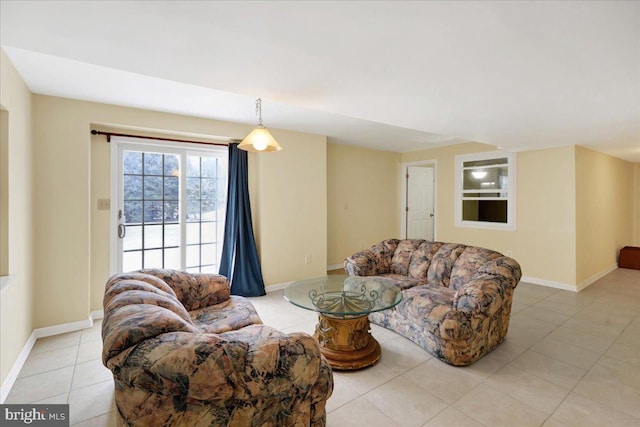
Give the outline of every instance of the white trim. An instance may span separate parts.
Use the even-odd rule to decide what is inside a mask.
[[[408,167],[415,166],[432,166],[434,171],[433,178],[433,207],[434,211],[433,230],[433,241],[437,241],[437,230],[438,212],[437,208],[438,192],[438,160],[434,159],[426,160],[408,162],[401,163],[401,177],[402,187],[401,192],[402,196],[401,205],[401,220],[399,236],[402,238],[406,238],[406,213],[405,208],[407,204],[407,181],[406,176]]]
[[[4,403],[6,399],[29,355],[37,339],[36,330],[33,330],[11,368],[7,376],[0,387],[0,404]]]
[[[11,282],[15,279],[15,275],[8,275],[4,276],[0,276],[0,294],[4,292],[10,285]]]
[[[616,264],[611,265],[611,266],[576,285],[572,285],[554,281],[527,276],[522,276],[521,281],[533,284],[545,286],[573,292],[580,292],[595,282],[618,268]]]
[[[617,264],[614,264],[606,269],[588,278],[577,285],[577,291],[579,292],[581,291],[595,282],[606,275],[617,269]]]
[[[292,281],[288,281],[290,282],[286,282],[270,285],[265,287],[266,292],[269,293],[285,289],[288,285],[289,285],[294,282]]]
[[[4,403],[7,397],[27,359],[37,339],[85,329],[92,327],[94,319],[98,319],[103,317],[103,310],[98,310],[91,313],[88,319],[79,321],[66,323],[42,328],[37,328],[33,330],[11,368],[7,376],[0,387],[0,404]]]
[[[521,282],[525,282],[537,285],[540,285],[553,288],[574,292],[577,292],[576,286],[572,285],[553,281],[545,279],[538,278],[527,276],[522,276]]]
[[[103,319],[104,317],[104,312],[101,308],[101,310],[92,311],[90,314],[90,318],[93,320]]]
[[[337,270],[339,269],[343,269],[344,267],[344,263],[340,263],[342,264],[336,264],[327,266],[327,271]]]
[[[89,328],[93,326],[93,320],[90,316],[88,319],[79,321],[66,323],[42,328],[35,329],[34,332],[36,334],[36,338],[42,338],[76,331]]]
[[[517,156],[514,152],[503,150],[455,155],[455,161],[454,192],[455,197],[454,222],[455,227],[464,228],[490,229],[494,230],[515,231],[516,227],[517,183]],[[507,214],[507,223],[498,223],[478,221],[464,221],[462,218],[462,208],[463,194],[462,181],[464,168],[462,164],[466,161],[487,160],[506,156],[508,164]]]

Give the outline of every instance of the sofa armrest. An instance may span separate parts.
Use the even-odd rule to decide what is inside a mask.
[[[263,325],[252,325],[239,330],[221,334],[199,334],[180,332],[167,333],[145,341],[107,361],[107,366],[114,374],[115,379],[131,387],[143,390],[148,393],[173,396],[181,400],[244,402],[255,402],[280,396],[284,399],[291,399],[292,393],[302,396],[312,396],[321,401],[331,395],[333,384],[330,367],[321,355],[318,344],[311,336],[300,333],[285,334]]]
[[[456,291],[453,303],[454,308],[463,312],[468,313],[482,314],[490,317],[503,307],[506,301],[511,299],[513,294],[513,289],[507,278],[485,274],[480,274]]]
[[[354,276],[371,276],[378,275],[378,263],[374,253],[370,250],[364,250],[354,254],[344,260],[344,267],[347,273],[348,274]]]

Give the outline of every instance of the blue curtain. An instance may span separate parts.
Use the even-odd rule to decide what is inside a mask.
[[[227,208],[226,213],[224,239],[219,273],[229,278],[231,285],[231,294],[251,297],[265,295],[265,288],[253,232],[248,185],[248,167],[247,152],[238,149],[238,143],[230,143],[229,147]]]

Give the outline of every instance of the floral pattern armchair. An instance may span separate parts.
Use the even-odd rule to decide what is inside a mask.
[[[325,403],[332,393],[333,381],[331,368],[320,352],[318,344],[311,336],[301,333],[285,334],[262,324],[252,304],[243,297],[230,296],[228,280],[223,276],[207,274],[192,274],[170,270],[145,270],[113,276],[107,283],[104,298],[103,345],[102,362],[113,372],[117,410],[120,424],[134,426],[189,426],[198,425],[243,426],[324,426],[326,422]]]
[[[439,359],[452,365],[463,366],[471,364],[492,350],[504,340],[507,334],[514,290],[521,277],[521,270],[517,261],[489,249],[450,243],[432,242],[419,239],[389,239],[374,245],[370,249],[358,252],[345,260],[345,269],[350,275],[367,276],[375,275],[386,277],[403,292],[403,300],[395,309],[374,313],[369,316],[372,322],[401,334],[414,342]]]

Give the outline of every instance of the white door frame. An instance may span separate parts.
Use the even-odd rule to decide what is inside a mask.
[[[209,155],[213,152],[224,152],[228,148],[218,148],[214,147],[205,149],[199,144],[159,141],[152,138],[142,141],[136,138],[122,137],[112,137],[110,144],[110,239],[110,258],[109,267],[111,276],[121,271],[119,256],[122,242],[117,236],[119,220],[118,215],[121,194],[122,183],[122,176],[120,168],[122,161],[122,151],[128,149],[137,149],[141,151],[161,153],[181,154],[181,170],[186,170],[184,151],[197,154]],[[186,180],[180,179],[180,194],[181,212],[186,210]],[[181,235],[185,236],[185,223],[181,221]],[[184,251],[181,256],[185,256]],[[181,263],[184,264],[184,258]]]
[[[401,238],[406,238],[406,216],[407,194],[407,181],[406,176],[408,167],[417,166],[429,166],[434,168],[434,180],[433,205],[434,209],[433,234],[433,240],[437,242],[437,224],[438,220],[437,201],[437,194],[438,190],[437,179],[437,160],[424,160],[422,161],[406,162],[401,164],[402,199],[401,200],[401,215],[400,234]]]

